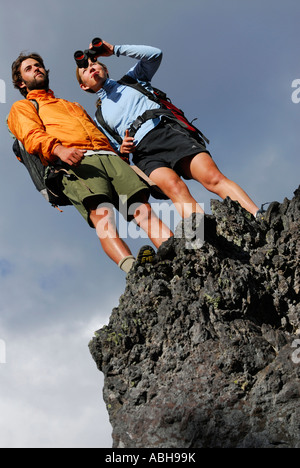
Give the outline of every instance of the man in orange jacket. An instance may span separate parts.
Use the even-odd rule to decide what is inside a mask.
[[[68,174],[62,181],[64,193],[92,227],[96,228],[103,248],[107,255],[126,272],[130,270],[135,260],[129,248],[119,235],[116,229],[112,205],[117,206],[120,198],[126,206],[134,206],[132,216],[138,225],[145,231],[157,248],[173,234],[153,212],[148,202],[148,190],[128,165],[115,153],[108,140],[97,128],[92,120],[79,104],[56,98],[49,88],[49,73],[45,68],[43,60],[38,54],[22,55],[12,65],[12,75],[14,85],[26,99],[13,103],[8,119],[9,129],[24,146],[29,154],[38,154],[44,166],[62,164]],[[147,259],[149,252],[148,246],[139,253],[142,261]],[[34,104],[30,100],[35,100],[38,104],[38,112]]]

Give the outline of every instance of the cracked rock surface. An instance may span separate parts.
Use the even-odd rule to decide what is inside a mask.
[[[189,220],[183,237],[176,237],[163,244],[153,264],[142,266],[136,265],[127,277],[127,285],[118,307],[113,310],[109,324],[97,332],[88,346],[99,370],[105,375],[104,396],[113,429],[113,448],[235,448],[300,447],[300,228],[300,186],[293,199],[271,204],[263,221],[258,222],[235,202],[227,199],[223,202],[212,200],[212,215],[205,215],[204,224],[205,242],[193,239],[195,226],[194,219]]]

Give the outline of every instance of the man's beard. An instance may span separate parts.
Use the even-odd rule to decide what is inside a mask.
[[[40,76],[39,74],[36,78],[34,78],[30,81],[24,81],[24,82],[26,86],[29,91],[38,90],[43,90],[48,91],[49,89],[49,80],[48,71],[45,76],[44,74],[43,77],[45,79],[37,79],[41,77]]]

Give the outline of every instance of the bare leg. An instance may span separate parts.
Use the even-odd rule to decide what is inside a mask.
[[[182,218],[186,218],[190,217],[192,213],[198,212],[203,214],[203,210],[200,206],[192,196],[187,186],[184,181],[180,178],[174,170],[167,168],[162,167],[155,170],[150,174],[150,179],[157,184],[172,201]]]
[[[232,200],[237,201],[249,212],[254,215],[256,214],[259,209],[242,188],[234,182],[230,180],[221,173],[212,158],[206,153],[200,153],[193,158],[184,158],[181,163],[180,168],[182,174],[199,182],[208,190],[216,194],[222,198],[230,197]]]
[[[95,202],[90,208],[90,219],[95,227],[103,249],[108,256],[116,263],[119,264],[123,259],[132,255],[132,254],[128,246],[119,236],[116,225],[113,206],[108,203],[102,203],[95,207]],[[145,204],[141,201],[133,205],[133,216],[136,222],[147,234],[153,243],[157,248],[165,241],[174,235],[171,230],[158,218],[147,201],[147,197],[140,197],[141,200],[145,200]]]
[[[148,202],[143,203],[137,203],[133,205],[134,213],[134,219],[138,226],[145,231],[149,238],[152,242],[157,248],[164,242],[168,239],[173,236],[172,232],[156,215]]]
[[[120,238],[116,227],[115,220],[114,212],[112,207],[108,204],[105,207],[102,203],[98,208],[90,209],[90,219],[95,227],[103,249],[106,254],[117,264],[126,257],[133,255],[125,242]]]

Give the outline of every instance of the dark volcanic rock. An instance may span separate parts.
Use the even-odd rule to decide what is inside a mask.
[[[212,216],[205,216],[205,244],[199,249],[187,231],[186,238],[172,238],[159,249],[156,262],[152,265],[136,266],[128,276],[126,289],[117,308],[113,310],[109,325],[98,331],[90,344],[90,350],[98,367],[105,375],[104,397],[113,429],[114,447],[138,448],[265,447],[300,447],[300,272],[299,268],[300,248],[300,188],[292,201],[286,199],[282,204],[275,202],[270,205],[264,222],[258,222],[236,203],[228,199],[223,202],[212,201]]]

